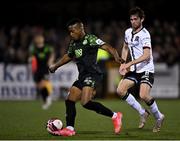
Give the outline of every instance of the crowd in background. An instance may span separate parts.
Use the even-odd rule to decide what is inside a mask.
[[[32,43],[32,39],[34,35],[38,33],[42,33],[45,37],[47,43],[51,45],[55,50],[57,58],[61,57],[67,50],[69,39],[68,33],[64,27],[51,27],[46,28],[42,26],[32,26],[26,25],[24,26],[14,26],[8,27],[4,26],[0,27],[0,62],[9,63],[13,63],[18,64],[27,63],[28,61],[29,48]],[[145,26],[151,33],[153,51],[154,61],[157,62],[166,62],[169,66],[179,62],[180,58],[180,41],[179,26],[177,22],[170,22],[166,21],[154,20],[151,25]],[[95,34],[103,40],[110,44],[115,48],[121,53],[121,48],[123,44],[124,38],[124,32],[126,28],[128,28],[129,24],[123,21],[118,21],[113,21],[106,22],[100,21],[90,21],[85,24],[86,32]]]

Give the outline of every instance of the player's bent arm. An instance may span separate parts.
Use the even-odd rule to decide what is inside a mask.
[[[32,60],[32,56],[28,57],[28,64],[31,64]]]
[[[47,63],[48,63],[48,67],[49,66],[54,63],[55,57],[54,49],[50,55],[49,59]]]
[[[130,62],[129,63],[130,66],[141,62],[147,60],[151,59],[150,58],[150,48],[148,47],[144,47],[143,51],[143,55],[136,59]]]
[[[126,61],[127,60],[128,52],[129,51],[127,43],[124,42],[121,54],[121,58]]]
[[[54,73],[58,68],[71,61],[73,59],[69,57],[68,54],[65,54],[62,58],[55,63],[51,65],[50,64],[49,71],[52,73]]]
[[[105,50],[111,54],[114,58],[117,63],[123,63],[124,61],[124,60],[120,58],[118,53],[117,50],[108,44],[105,44],[100,47],[104,50]]]

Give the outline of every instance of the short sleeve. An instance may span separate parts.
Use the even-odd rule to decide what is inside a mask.
[[[127,45],[128,42],[126,33],[125,32],[124,39],[124,41]]]
[[[100,47],[101,46],[105,44],[105,42],[96,36],[94,35],[91,35],[87,36],[88,41],[90,46]]]
[[[151,48],[151,39],[150,34],[144,34],[144,35],[141,40],[142,44],[143,47],[147,47]]]
[[[31,56],[35,54],[35,49],[34,45],[30,45],[29,48],[29,55]]]

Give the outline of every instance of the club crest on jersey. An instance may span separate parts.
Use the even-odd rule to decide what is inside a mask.
[[[131,42],[131,46],[138,46],[139,44],[139,36],[136,36],[134,40]]]
[[[139,36],[136,36],[134,41],[138,41],[137,42],[139,41]]]
[[[97,39],[96,42],[98,45],[103,45],[105,42],[100,39]]]
[[[82,49],[79,49],[75,50],[75,56],[78,58],[82,56]]]
[[[83,45],[85,45],[89,42],[86,40],[85,40],[83,41]]]

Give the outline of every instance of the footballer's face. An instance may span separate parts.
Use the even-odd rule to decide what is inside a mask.
[[[77,24],[70,25],[68,28],[68,29],[70,36],[73,40],[77,40],[81,39],[83,32],[84,34],[84,29],[83,25],[79,24],[81,23],[75,23]]]
[[[44,47],[44,37],[41,35],[36,35],[34,38],[34,43],[36,47],[40,48]]]
[[[144,18],[141,19],[138,15],[131,15],[130,18],[131,25],[134,30],[136,30],[142,27],[142,23],[144,20]]]

